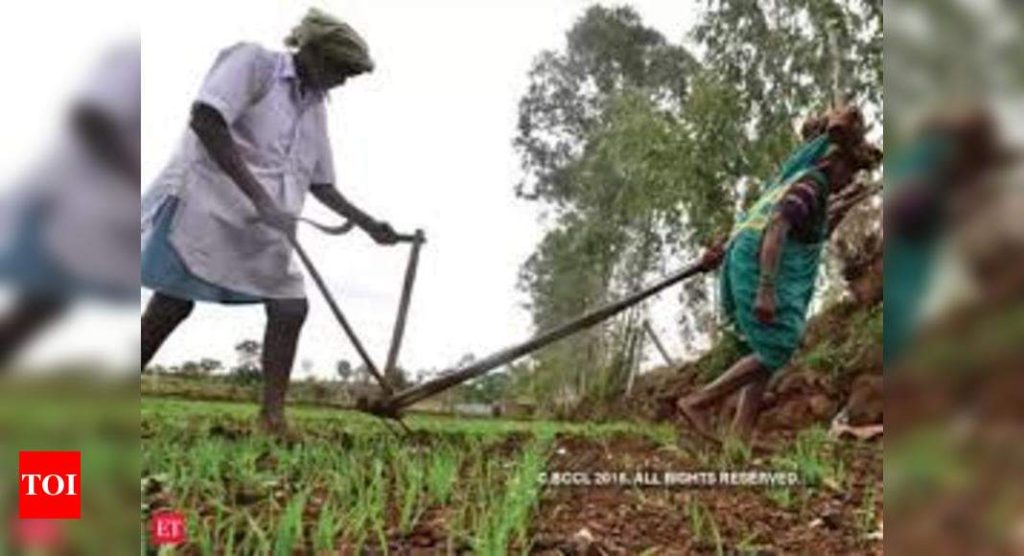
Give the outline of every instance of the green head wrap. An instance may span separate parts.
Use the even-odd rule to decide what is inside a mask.
[[[358,73],[373,71],[374,64],[369,54],[366,41],[349,25],[337,18],[317,8],[311,8],[302,20],[285,39],[285,45],[300,49],[312,43],[321,48],[332,62],[342,64]]]

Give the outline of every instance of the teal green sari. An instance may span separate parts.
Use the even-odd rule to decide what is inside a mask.
[[[807,178],[820,189],[821,198],[827,198],[829,185],[825,175],[816,167],[830,151],[831,146],[825,134],[800,147],[783,165],[778,175],[768,183],[762,196],[737,222],[728,247],[721,276],[721,297],[723,311],[728,322],[762,364],[773,371],[785,365],[798,347],[805,328],[807,311],[814,292],[823,249],[827,238],[827,220],[824,209],[816,212],[811,241],[800,241],[788,235],[783,243],[776,283],[777,299],[775,320],[770,325],[759,322],[753,312],[760,274],[760,250],[764,231],[790,186]]]

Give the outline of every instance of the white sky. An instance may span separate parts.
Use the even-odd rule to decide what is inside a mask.
[[[423,253],[401,360],[406,369],[444,368],[469,351],[481,356],[530,335],[529,314],[520,307],[526,298],[515,289],[517,271],[542,234],[537,206],[515,199],[512,186],[522,177],[513,147],[518,101],[525,90],[531,61],[541,50],[562,47],[566,30],[592,1],[359,0],[326,2],[241,0],[148,2],[143,10],[130,0],[101,0],[62,5],[58,19],[46,3],[13,3],[0,20],[0,42],[6,53],[6,71],[23,86],[5,88],[3,107],[5,126],[0,132],[0,185],[8,185],[53,138],[63,107],[88,68],[107,45],[141,29],[143,40],[143,188],[147,186],[170,156],[186,124],[187,110],[202,78],[218,50],[239,40],[252,40],[274,48],[309,5],[317,5],[350,21],[367,39],[379,69],[333,92],[329,115],[340,187],[355,203],[403,231],[424,227],[430,240]],[[379,248],[358,232],[342,238],[326,238],[309,231],[301,237],[379,365],[388,343],[408,247]],[[77,309],[72,318],[42,336],[29,353],[30,361],[45,361],[72,355],[126,361],[137,356],[138,314],[89,305]],[[231,308],[203,304],[164,347],[155,362],[169,365],[206,356],[234,363],[233,345],[245,338],[261,339],[264,320],[261,307]],[[338,358],[357,359],[312,284],[307,285],[312,308],[299,350],[295,378],[303,377],[301,360],[314,360],[317,374],[329,377]],[[677,41],[693,20],[697,2],[632,1],[647,23]],[[306,213],[326,220],[329,215],[311,199]],[[677,345],[667,312],[662,330],[670,344]],[[48,37],[58,40],[39,41],[39,21],[46,21]]]
[[[481,356],[531,334],[529,314],[520,307],[525,299],[515,288],[518,267],[531,253],[542,232],[536,206],[516,199],[512,188],[522,174],[513,148],[518,100],[525,90],[531,61],[541,50],[562,47],[566,30],[591,2],[535,0],[480,2],[471,0],[399,1],[370,0],[315,3],[349,21],[367,40],[378,69],[332,92],[329,116],[340,189],[355,203],[403,231],[424,227],[429,241],[423,251],[400,363],[408,369],[443,368],[470,351]],[[144,56],[143,179],[148,184],[170,156],[185,125],[188,107],[218,49],[243,39],[274,47],[304,12],[308,3],[239,1],[149,3],[143,15]],[[300,237],[379,366],[386,352],[408,250],[407,246],[380,248],[359,233],[333,239],[308,230]],[[164,347],[155,362],[169,365],[209,355],[232,365],[235,343],[246,338],[261,339],[264,322],[262,308],[201,305]],[[359,362],[312,283],[306,284],[312,310],[302,337],[294,377],[303,377],[302,359],[313,360],[316,375],[330,376],[339,357]],[[634,2],[645,20],[673,39],[682,35],[692,17],[690,2]],[[326,221],[331,216],[311,199],[306,212]]]

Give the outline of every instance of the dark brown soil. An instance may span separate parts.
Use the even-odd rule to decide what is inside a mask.
[[[879,526],[864,519],[862,510],[871,495],[876,501],[876,514],[881,517],[882,444],[850,444],[843,445],[840,451],[849,476],[844,486],[792,487],[806,499],[784,509],[767,496],[766,487],[628,487],[618,486],[546,487],[534,525],[532,553],[549,555],[566,554],[715,554],[720,548],[724,554],[882,554],[882,542],[868,537]],[[708,468],[686,451],[669,448],[650,441],[624,437],[603,441],[561,438],[547,469],[569,472],[636,471],[695,471]],[[748,466],[770,470],[770,456],[777,450],[785,450],[792,436],[780,432],[765,442],[772,447],[759,449]],[[709,529],[699,539],[694,535],[689,509],[697,503],[712,516],[718,537]]]

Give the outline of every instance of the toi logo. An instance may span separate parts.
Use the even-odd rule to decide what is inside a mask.
[[[80,478],[81,456],[79,451],[21,451],[19,455],[19,519],[79,519],[81,510],[80,497]]]
[[[165,510],[161,510],[152,515],[150,523],[150,544],[154,546],[180,544],[185,542],[186,536],[185,520],[183,515],[177,512]]]

